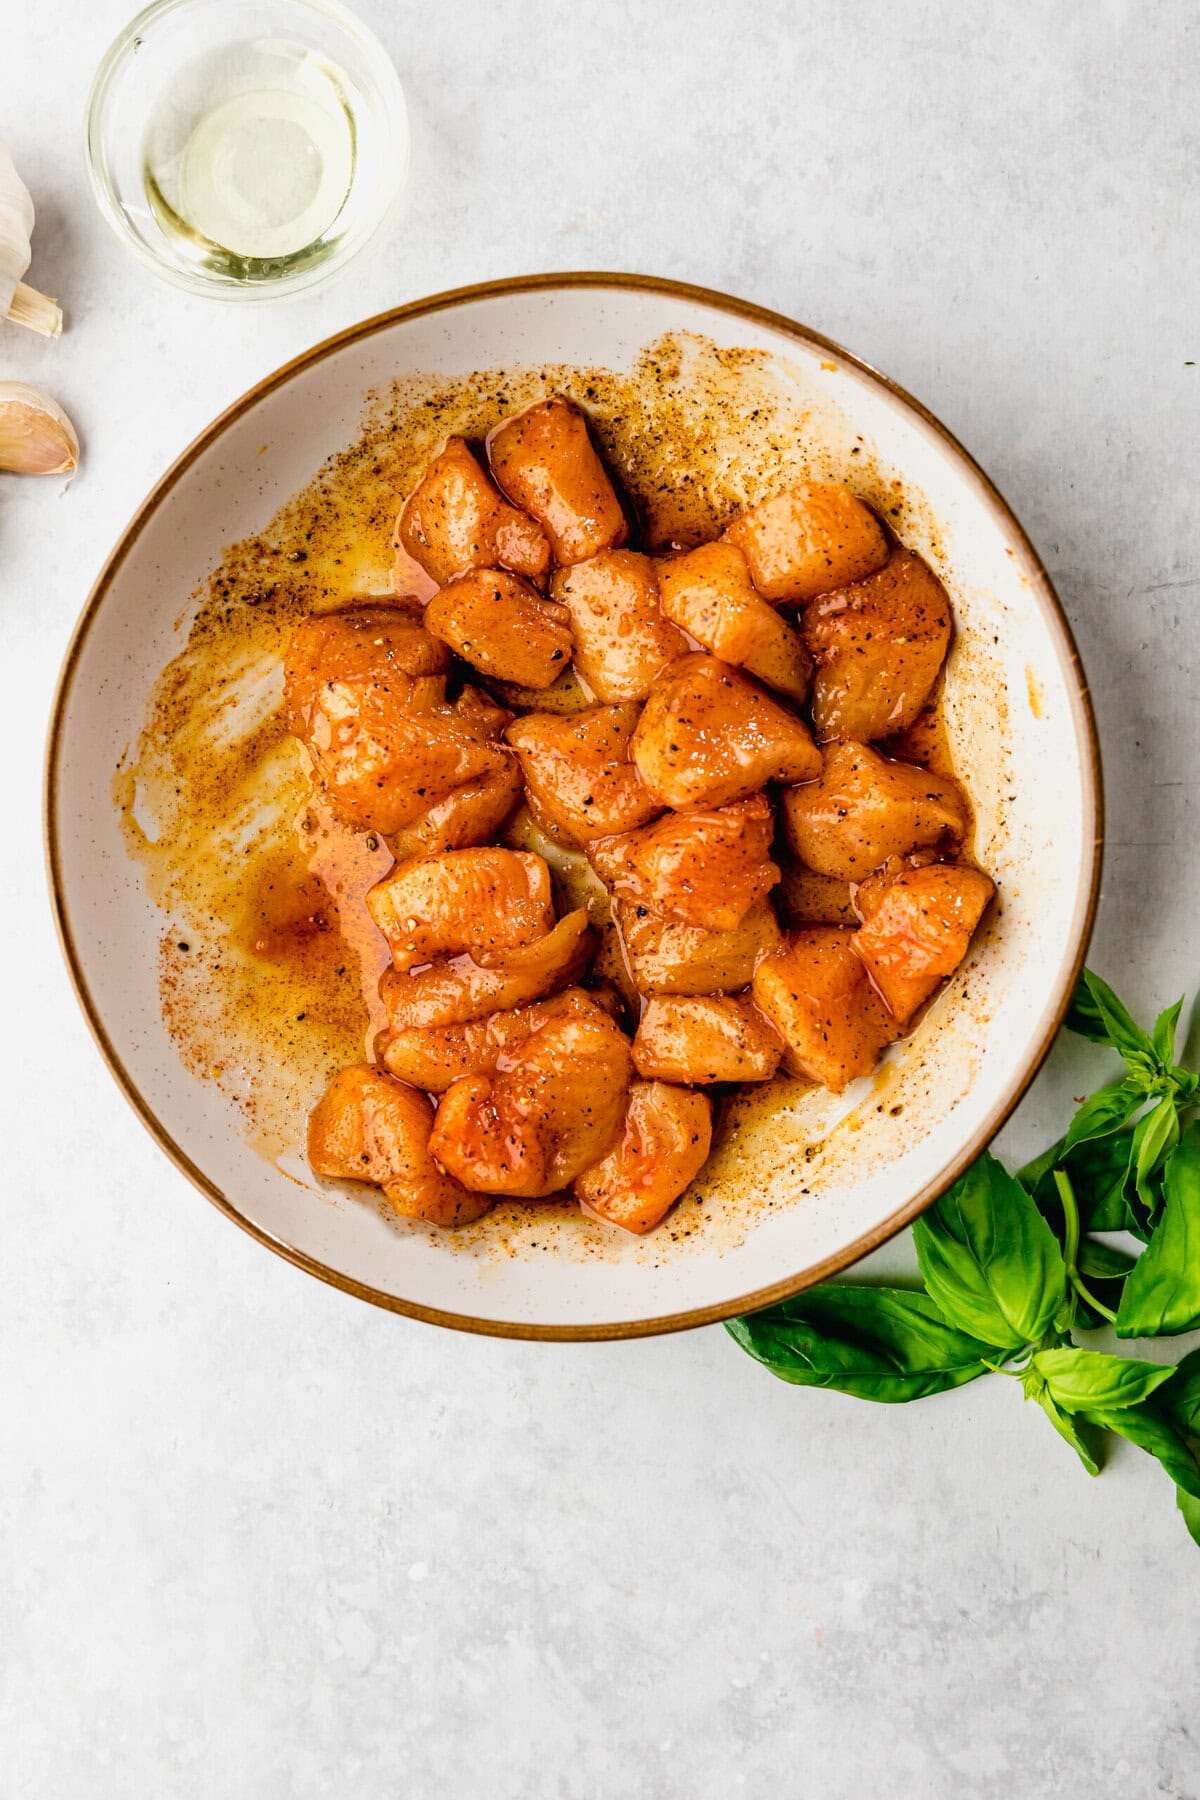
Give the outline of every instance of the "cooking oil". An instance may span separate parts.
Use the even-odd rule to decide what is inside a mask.
[[[147,199],[158,222],[189,262],[214,274],[246,283],[266,282],[323,259],[339,242],[338,222],[355,176],[356,134],[350,85],[333,64],[298,45],[274,41],[234,45],[187,68],[160,102],[151,119],[144,146],[143,178]]]

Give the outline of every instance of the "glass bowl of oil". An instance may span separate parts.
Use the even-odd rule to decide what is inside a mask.
[[[100,208],[124,242],[157,273],[194,292],[231,300],[268,298],[309,288],[339,270],[374,234],[406,180],[409,154],[408,116],[402,86],[387,53],[372,33],[335,0],[158,0],[130,23],[109,50],[96,74],[88,104],[86,142],[89,173]]]

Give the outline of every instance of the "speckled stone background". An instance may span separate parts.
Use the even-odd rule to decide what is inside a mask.
[[[549,268],[632,268],[709,283],[794,315],[847,344],[922,397],[981,458],[1033,532],[1072,615],[1097,698],[1110,796],[1110,842],[1094,962],[1147,1010],[1197,979],[1197,471],[1200,20],[1189,1],[981,5],[972,0],[653,0],[362,3],[407,79],[416,141],[409,202],[368,257],[329,291],[287,305],[228,311],[176,293],[135,268],[94,213],[83,178],[80,119],[91,70],[127,12],[120,0],[4,2],[0,121],[39,200],[36,277],[68,305],[70,330],[56,347],[0,333],[0,375],[44,381],[73,410],[86,440],[85,469],[70,489],[0,479],[0,634],[6,731],[0,1135],[0,1794],[7,1800],[460,1800],[664,1800],[781,1794],[812,1800],[1195,1796],[1200,1793],[1199,1564],[1160,1472],[1132,1449],[1093,1484],[1011,1383],[997,1379],[910,1409],[882,1409],[774,1383],[715,1329],[666,1340],[571,1348],[470,1340],[377,1313],[276,1261],[209,1208],[166,1163],[119,1098],[76,1013],[52,934],[41,867],[38,763],[54,677],[73,619],[112,539],[163,467],[216,411],[267,370],[326,334],[388,304],[475,279]],[[1064,1044],[1005,1136],[1013,1153],[1040,1148],[1095,1067]]]

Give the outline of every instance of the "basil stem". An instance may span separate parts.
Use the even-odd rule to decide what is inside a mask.
[[[1116,1313],[1099,1300],[1084,1283],[1078,1267],[1080,1236],[1080,1215],[1070,1180],[1064,1170],[1054,1170],[1053,1179],[1063,1207],[1065,1222],[1065,1237],[1063,1253],[1069,1283],[1081,1300],[1098,1315],[1115,1324]]]

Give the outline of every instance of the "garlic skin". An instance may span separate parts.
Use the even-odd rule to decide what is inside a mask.
[[[29,384],[18,382],[0,382],[0,469],[21,474],[69,474],[77,468],[79,455],[78,437],[68,416],[53,398]]]
[[[0,318],[7,317],[47,336],[58,337],[62,328],[62,313],[56,302],[38,293],[21,280],[31,261],[31,238],[35,217],[31,194],[18,174],[6,144],[0,138]]]
[[[7,145],[0,138],[0,316],[6,316],[12,305],[16,290],[31,261],[31,239],[35,218],[31,195],[17,172]]]

